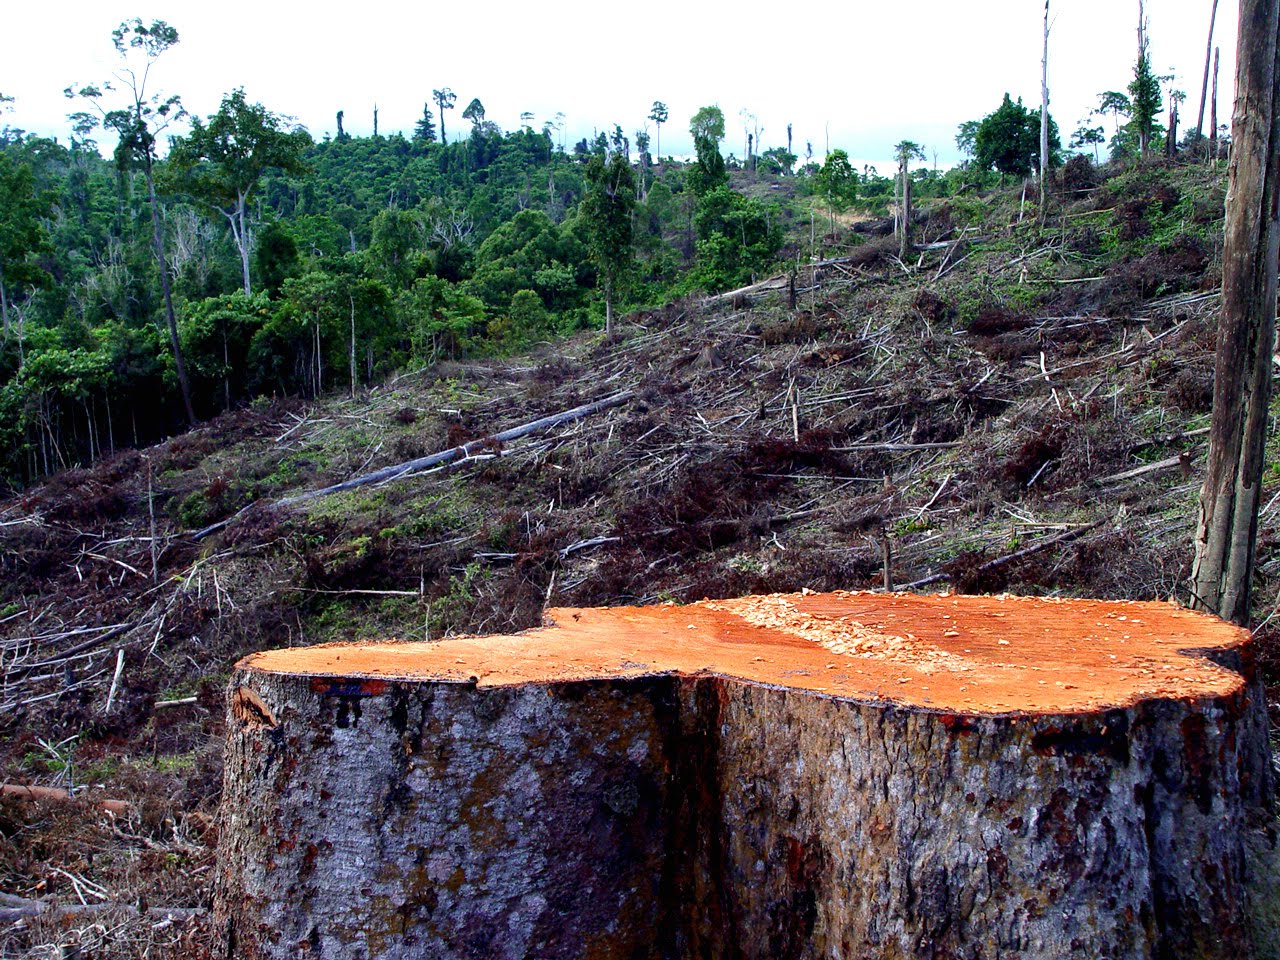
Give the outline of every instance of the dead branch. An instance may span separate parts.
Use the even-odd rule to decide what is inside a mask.
[[[1164,472],[1176,468],[1181,468],[1185,471],[1189,469],[1194,456],[1193,451],[1184,451],[1178,455],[1098,479],[1094,482],[1105,485],[1123,482],[1151,474]]]
[[[842,446],[832,446],[831,450],[837,452],[914,452],[930,450],[956,448],[962,444],[958,441],[942,442],[908,443],[877,443],[857,444]]]
[[[197,696],[189,697],[171,700],[157,701],[153,704],[153,710],[173,709],[185,706],[194,705],[199,701]]]
[[[1205,435],[1209,433],[1209,426],[1197,429],[1172,433],[1142,440],[1132,445],[1128,450],[1133,451],[1150,446],[1167,446],[1194,437]]]
[[[87,652],[133,629],[138,624],[126,623],[117,626],[97,636],[58,653],[57,657],[28,664],[10,667],[5,678],[7,682],[24,677],[33,671],[61,663],[80,654]]]
[[[1077,527],[1028,547],[983,563],[977,568],[977,572],[987,572],[1064,543],[1070,542],[1110,521],[1111,517],[1106,517]],[[945,572],[940,572],[902,586],[904,590],[914,589],[949,580],[951,575]]]

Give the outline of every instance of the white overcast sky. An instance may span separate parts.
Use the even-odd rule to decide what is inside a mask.
[[[663,154],[688,153],[687,119],[703,104],[718,103],[729,121],[725,152],[744,153],[743,108],[759,117],[765,147],[785,144],[787,122],[793,123],[795,151],[803,157],[807,140],[820,158],[828,144],[887,169],[894,142],[907,138],[922,144],[944,166],[956,161],[955,127],[994,110],[1005,91],[1038,105],[1043,4],[1040,0],[919,0],[879,3],[851,0],[790,5],[661,0],[632,4],[582,0],[463,3],[348,2],[282,3],[272,0],[183,3],[68,0],[8,5],[0,91],[18,99],[2,123],[51,136],[67,137],[65,86],[106,79],[116,64],[110,31],[125,18],[164,19],[179,30],[181,42],[160,60],[153,75],[157,89],[181,95],[188,109],[201,116],[215,112],[223,94],[238,86],[273,111],[297,118],[317,139],[335,131],[335,112],[343,108],[348,133],[371,133],[373,105],[379,105],[379,132],[410,131],[433,87],[452,87],[459,100],[445,120],[451,138],[469,128],[460,113],[473,96],[482,99],[490,119],[512,130],[525,110],[535,113],[535,126],[563,111],[569,143],[618,122],[630,136],[645,123],[653,100],[663,100],[671,114],[661,133]],[[1135,58],[1138,0],[1051,0],[1050,104],[1065,141],[1104,90],[1126,88]],[[1188,94],[1182,122],[1193,126],[1198,108],[1211,0],[1146,0],[1153,66]],[[1222,47],[1220,122],[1230,122],[1238,5],[1221,2],[1214,42]]]

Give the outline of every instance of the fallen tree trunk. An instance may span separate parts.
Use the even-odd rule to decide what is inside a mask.
[[[133,811],[133,805],[125,800],[92,798],[73,794],[67,789],[42,786],[35,786],[5,783],[0,785],[0,795],[12,797],[24,800],[62,802],[78,801],[90,804],[117,815],[124,815]]]
[[[627,390],[614,395],[527,423],[432,454],[386,467],[342,482],[275,501],[271,506],[289,506],[364,486],[388,482],[408,474],[442,465],[505,442],[582,418],[603,410],[622,405],[634,397],[634,392]],[[238,518],[262,505],[256,502],[247,506],[231,517],[205,527],[193,533],[192,538],[198,541],[225,527]]]
[[[7,923],[44,916],[75,916],[116,912],[165,920],[185,920],[195,916],[201,916],[206,912],[203,908],[181,907],[155,907],[141,909],[135,905],[109,901],[85,904],[63,904],[46,901],[25,900],[19,903],[10,901],[6,897],[6,902],[0,906],[0,923]],[[23,898],[12,898],[16,901]]]
[[[1247,660],[1248,632],[1167,604],[834,594],[777,596],[666,607],[550,611],[555,625],[513,637],[315,647],[257,654],[239,663],[232,682],[215,923],[234,957],[499,958],[882,958],[1247,957],[1241,834],[1269,786],[1262,702],[1240,669]]]

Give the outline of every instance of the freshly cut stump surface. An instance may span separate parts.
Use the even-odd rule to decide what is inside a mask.
[[[229,956],[281,958],[940,958],[1244,958],[1251,954],[1242,872],[1244,823],[1268,790],[1265,717],[1250,667],[1247,631],[1162,603],[832,593],[769,596],[677,606],[549,611],[547,627],[512,636],[313,647],[263,652],[240,661],[232,683],[217,909]]]

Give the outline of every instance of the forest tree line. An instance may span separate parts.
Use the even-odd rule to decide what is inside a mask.
[[[392,372],[468,355],[505,353],[582,328],[611,324],[615,310],[657,305],[694,291],[726,290],[809,254],[817,233],[835,235],[838,215],[854,207],[883,215],[908,181],[915,198],[941,197],[1033,173],[1039,160],[1038,113],[1008,98],[986,118],[961,125],[957,142],[971,160],[949,171],[910,163],[926,153],[909,140],[899,144],[896,176],[853,167],[845,150],[832,150],[816,163],[811,144],[766,147],[744,114],[744,156],[724,155],[728,121],[718,106],[703,107],[689,122],[696,155],[683,161],[654,155],[668,109],[656,101],[645,127],[628,136],[619,124],[570,146],[557,140],[557,122],[505,131],[488,119],[478,97],[460,112],[469,127],[447,139],[445,116],[458,100],[449,88],[434,89],[410,135],[351,136],[337,114],[338,135],[318,140],[236,89],[206,118],[187,118],[178,98],[145,89],[148,68],[178,37],[168,24],[124,22],[113,37],[123,65],[112,82],[70,87],[69,144],[6,127],[0,131],[0,478],[17,485],[125,446],[146,443],[194,421],[265,396],[354,392]],[[1114,154],[1132,153],[1133,124],[1119,125],[1121,103],[1103,101],[1115,121]],[[111,157],[103,157],[98,139],[116,141]],[[1055,123],[1052,162],[1062,160]]]

